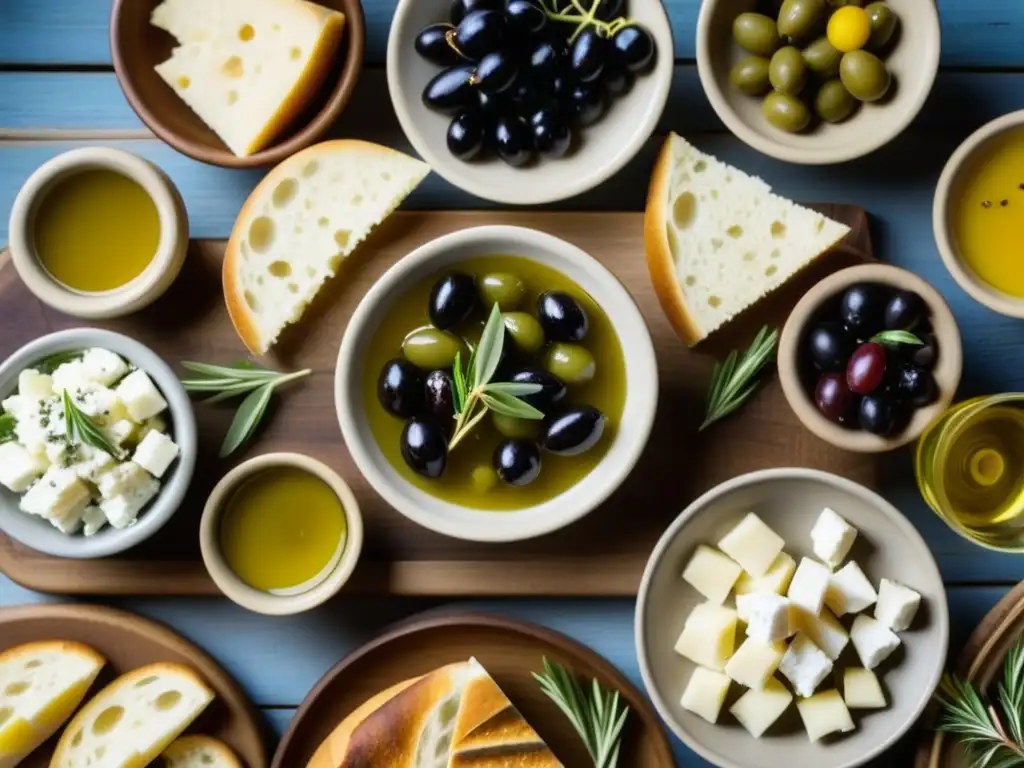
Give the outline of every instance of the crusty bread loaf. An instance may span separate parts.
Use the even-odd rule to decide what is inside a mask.
[[[170,744],[160,757],[165,768],[243,768],[231,748],[219,740],[205,735],[187,735],[180,737]]]

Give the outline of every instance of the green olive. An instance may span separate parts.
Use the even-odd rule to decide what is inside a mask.
[[[769,60],[763,57],[755,56],[749,56],[734,66],[730,73],[730,81],[735,88],[750,96],[759,96],[765,93],[769,87]]]
[[[811,43],[803,49],[802,54],[807,67],[818,76],[831,78],[838,76],[840,61],[842,57],[842,53],[832,46],[827,37],[822,36]]]
[[[738,15],[733,22],[733,36],[737,44],[748,52],[759,56],[770,57],[779,46],[779,33],[775,22],[768,16],[758,13],[749,12]]]
[[[807,79],[807,66],[801,53],[796,47],[788,46],[779,49],[772,57],[769,67],[769,79],[773,88],[778,92],[794,95],[798,94],[805,84]]]
[[[509,416],[491,411],[492,421],[497,431],[507,438],[518,439],[536,440],[540,433],[540,427],[542,422],[538,420],[524,419]]]
[[[474,490],[480,493],[486,493],[492,490],[496,485],[499,478],[492,467],[485,465],[479,465],[472,470],[471,475],[471,480]]]
[[[545,342],[545,337],[543,329],[538,320],[528,313],[522,312],[504,312],[502,317],[507,333],[512,339],[517,349],[525,355],[534,355],[542,348]]]
[[[835,8],[851,5],[859,7],[863,7],[866,1],[867,0],[827,0],[829,6]]]
[[[840,76],[842,83],[854,98],[866,102],[872,102],[882,98],[887,92],[890,86],[891,78],[883,62],[876,56],[864,50],[859,50],[844,54],[840,66]]]
[[[869,18],[871,31],[867,47],[876,51],[882,49],[890,42],[897,27],[898,17],[885,2],[875,2],[868,5],[865,9]]]
[[[491,273],[484,276],[479,282],[479,288],[480,294],[486,308],[490,308],[496,303],[502,311],[508,311],[514,309],[523,298],[526,288],[522,280],[516,275],[509,273]]]
[[[596,372],[596,365],[593,355],[585,348],[579,345],[564,343],[553,343],[544,354],[543,365],[548,371],[566,384],[582,384],[592,380]]]
[[[461,339],[448,332],[439,330],[431,326],[425,326],[409,333],[403,341],[402,346],[403,353],[407,360],[422,370],[429,371],[451,367],[457,354],[461,349],[465,353]]]
[[[765,119],[773,126],[780,130],[793,133],[803,130],[810,123],[810,113],[806,105],[797,97],[787,94],[776,92],[772,92],[765,97],[762,108]]]
[[[831,123],[838,123],[848,118],[855,108],[857,103],[853,96],[848,92],[839,79],[832,79],[823,84],[815,96],[814,107],[816,113],[821,119]]]
[[[787,36],[794,41],[808,40],[820,31],[825,17],[824,0],[785,0],[782,5],[778,16],[777,27],[779,35]]]

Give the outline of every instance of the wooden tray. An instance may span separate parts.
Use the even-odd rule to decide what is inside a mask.
[[[170,629],[148,619],[126,612],[98,606],[52,604],[0,609],[0,650],[26,642],[60,639],[79,641],[92,647],[109,660],[91,692],[97,692],[120,674],[153,662],[179,662],[194,668],[216,693],[216,699],[187,731],[215,736],[231,746],[247,768],[266,768],[267,760],[259,714],[235,681],[206,653]],[[46,768],[60,732],[19,764],[20,768]]]
[[[421,617],[399,626],[348,655],[312,689],[293,718],[273,758],[272,768],[296,768],[306,765],[319,745],[347,715],[368,699],[393,685],[442,666],[476,657],[566,766],[582,766],[592,764],[576,733],[556,705],[546,698],[530,673],[541,670],[543,657],[566,666],[587,682],[594,677],[603,686],[617,690],[632,710],[623,738],[619,765],[631,768],[663,768],[674,765],[672,752],[659,719],[645,697],[612,664],[581,644],[549,629],[503,617],[467,613]]]
[[[827,272],[872,258],[865,211],[848,206],[817,206],[854,229],[844,245],[742,318],[743,322],[712,337],[719,348],[690,351],[673,334],[650,284],[642,241],[642,214],[432,212],[396,214],[377,231],[310,308],[302,322],[288,330],[267,364],[285,367],[311,367],[315,374],[277,398],[264,432],[242,453],[225,462],[215,456],[235,408],[196,404],[201,439],[196,479],[183,507],[159,534],[124,557],[74,562],[39,554],[0,536],[0,569],[15,581],[38,591],[74,594],[218,594],[199,559],[197,525],[208,491],[234,463],[256,453],[285,450],[304,452],[325,462],[343,474],[359,499],[367,527],[363,559],[349,586],[350,590],[422,595],[514,594],[589,595],[633,595],[653,545],[666,526],[693,498],[721,481],[755,469],[791,465],[824,469],[874,486],[877,463],[871,457],[844,452],[824,443],[798,424],[773,377],[741,414],[698,434],[713,358],[727,346],[743,343],[766,321],[780,325],[803,291]],[[498,223],[536,227],[581,246],[613,271],[637,299],[654,339],[660,371],[660,407],[649,447],[623,487],[585,520],[544,538],[501,546],[458,541],[422,529],[387,506],[370,488],[348,457],[335,416],[333,381],[337,352],[349,315],[371,284],[398,259],[425,241],[461,228]],[[224,242],[196,241],[178,281],[161,300],[134,316],[102,324],[140,340],[174,364],[183,359],[228,363],[245,356],[224,308],[219,274]],[[82,324],[41,304],[23,286],[10,264],[0,255],[0,359],[39,335]]]

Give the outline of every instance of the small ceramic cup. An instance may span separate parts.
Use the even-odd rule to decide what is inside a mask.
[[[9,248],[15,269],[28,288],[43,302],[66,314],[89,319],[105,319],[127,315],[145,307],[161,296],[175,280],[184,262],[189,240],[187,215],[183,201],[170,179],[152,163],[122,150],[100,147],[86,147],[63,153],[46,162],[32,174],[21,189],[12,206],[9,228]],[[147,267],[138,277],[115,289],[101,292],[82,292],[64,285],[51,276],[38,259],[34,241],[34,223],[39,204],[57,183],[73,175],[91,169],[107,169],[123,175],[138,183],[154,201],[159,216],[160,234],[156,252]]]
[[[269,453],[245,461],[224,476],[211,493],[204,508],[200,524],[200,541],[202,558],[211,577],[221,591],[234,602],[249,610],[266,615],[289,615],[306,611],[323,603],[335,595],[349,579],[359,559],[363,543],[363,523],[358,503],[350,488],[339,475],[323,463],[304,455],[293,453]],[[283,467],[299,469],[317,476],[331,487],[340,500],[346,517],[347,531],[339,550],[325,568],[309,582],[292,589],[274,593],[254,588],[242,580],[230,567],[221,549],[219,537],[222,515],[235,491],[246,481],[266,470]]]

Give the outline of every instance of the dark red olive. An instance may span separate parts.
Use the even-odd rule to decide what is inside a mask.
[[[518,76],[518,67],[513,56],[506,52],[498,50],[490,52],[483,56],[477,66],[475,85],[481,91],[491,94],[498,94],[504,92],[511,86]]]
[[[441,71],[428,83],[423,92],[422,98],[425,105],[433,110],[453,114],[470,106],[476,98],[476,90],[473,85],[475,73],[475,68],[471,65],[460,65]]]
[[[578,342],[583,340],[589,329],[589,322],[586,312],[577,300],[567,293],[556,291],[546,291],[537,298],[537,316],[548,340],[567,342]]]
[[[494,139],[499,157],[510,166],[521,167],[529,163],[534,157],[533,136],[529,126],[521,116],[513,114],[507,114],[499,117],[496,122],[494,129]]]
[[[838,372],[845,370],[850,356],[854,348],[854,343],[841,324],[834,322],[824,322],[813,327],[808,334],[806,345],[811,360],[816,367],[823,371]]]
[[[472,11],[481,10],[500,11],[503,4],[503,0],[454,0],[450,10],[450,19],[452,24],[457,25]]]
[[[849,388],[843,375],[839,373],[823,373],[819,379],[814,392],[815,403],[819,411],[828,419],[838,423],[843,421],[850,413],[852,405],[856,398]]]
[[[457,25],[453,38],[453,42],[458,52],[472,61],[479,61],[487,54],[498,49],[503,42],[505,22],[503,14],[496,10],[473,10],[465,15]]]
[[[570,68],[572,73],[580,82],[587,83],[595,80],[600,77],[608,57],[608,49],[607,40],[598,33],[596,29],[591,27],[586,29],[578,35],[572,46],[570,53]]]
[[[430,295],[428,309],[432,325],[441,330],[446,330],[465,320],[477,306],[478,296],[474,278],[464,273],[453,272],[440,279],[433,287]]]
[[[602,436],[606,420],[600,410],[588,405],[573,407],[545,419],[541,439],[541,446],[546,450],[557,455],[572,456],[586,452],[596,445]]]
[[[854,351],[849,360],[846,371],[847,384],[852,392],[864,395],[872,393],[882,383],[886,368],[886,353],[883,346],[875,342],[865,342]]]
[[[889,300],[885,312],[885,328],[891,330],[903,330],[910,331],[917,327],[925,317],[927,313],[927,307],[923,299],[917,294],[911,291],[899,291]]]
[[[453,29],[452,25],[441,23],[426,26],[417,36],[414,43],[415,49],[419,55],[428,61],[443,67],[447,67],[457,64],[461,59],[446,37]]]
[[[541,386],[541,390],[532,394],[519,396],[524,402],[545,413],[565,397],[567,389],[564,383],[552,374],[541,368],[530,366],[517,372],[510,377],[510,382],[536,384]]]
[[[891,396],[882,394],[864,396],[860,401],[859,416],[860,427],[871,433],[883,436],[891,434],[895,429],[900,419],[899,405],[896,399]]]
[[[885,319],[885,310],[888,303],[886,293],[880,285],[869,283],[863,283],[852,286],[843,293],[840,302],[840,319],[847,329],[861,339],[868,339],[883,328]]]
[[[540,452],[536,444],[530,441],[521,439],[509,439],[503,441],[496,447],[493,457],[493,465],[500,478],[507,483],[514,486],[524,486],[536,479],[541,469],[541,459]]]
[[[446,438],[450,438],[454,423],[454,386],[451,373],[447,370],[439,369],[428,374],[424,381],[423,396],[426,410],[445,433]]]
[[[641,72],[649,68],[654,59],[655,47],[653,38],[646,28],[636,24],[630,24],[619,29],[613,36],[611,40],[611,46],[614,57],[623,66],[632,72]]]
[[[378,397],[383,407],[390,413],[400,418],[408,418],[417,414],[423,407],[423,380],[420,370],[411,363],[403,359],[393,359],[386,363],[382,369],[378,381]]]
[[[931,372],[924,368],[915,366],[906,366],[899,370],[896,382],[898,393],[904,397],[915,407],[923,407],[933,403],[938,394],[936,384]]]
[[[400,438],[400,447],[402,455],[408,466],[421,475],[432,479],[440,477],[445,470],[448,453],[448,445],[444,432],[437,423],[429,419],[413,418],[406,423]]]

